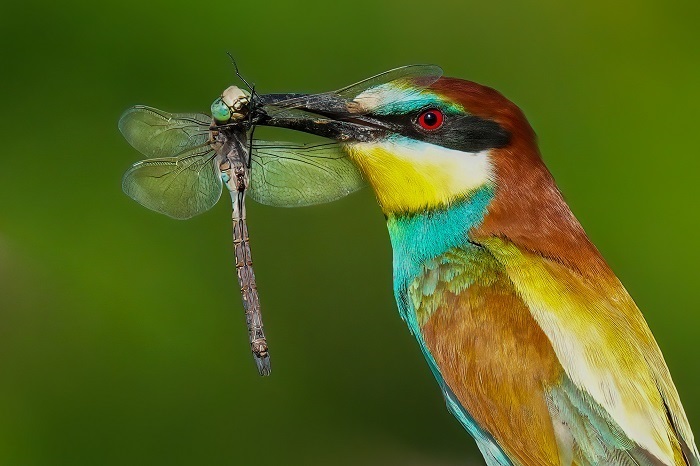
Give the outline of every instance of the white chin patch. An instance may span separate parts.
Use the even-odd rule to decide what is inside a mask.
[[[422,167],[428,176],[437,176],[436,182],[442,182],[449,191],[457,193],[467,191],[472,191],[493,180],[493,172],[488,150],[477,152],[465,152],[403,137],[392,137],[384,143],[387,151],[393,153],[398,157],[418,167]]]

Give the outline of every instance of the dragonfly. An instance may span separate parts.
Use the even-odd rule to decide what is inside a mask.
[[[328,96],[347,113],[348,120],[371,119],[372,111],[378,111],[372,100],[372,91],[386,85],[396,86],[409,79],[426,88],[442,76],[442,69],[432,65],[410,65],[388,71],[335,91],[319,94],[275,94],[259,95],[230,85],[211,105],[211,115],[200,113],[170,113],[147,106],[135,106],[125,111],[119,121],[119,129],[129,144],[148,158],[135,163],[124,173],[121,189],[131,198],[145,207],[176,219],[188,219],[211,209],[219,201],[224,184],[228,190],[232,203],[233,245],[237,275],[245,313],[251,351],[260,375],[267,376],[271,372],[269,348],[265,337],[260,304],[252,261],[245,206],[246,196],[262,204],[279,207],[301,207],[334,201],[361,189],[365,184],[361,174],[343,149],[342,140],[317,144],[299,144],[283,141],[268,141],[253,139],[253,131],[257,125],[274,126],[276,121],[284,120],[287,127],[293,127],[289,122],[297,118],[302,126],[311,111],[321,119],[324,111],[340,109],[323,109]],[[344,129],[328,119],[329,135]],[[387,127],[376,131],[390,131]],[[381,105],[392,105],[386,101]]]

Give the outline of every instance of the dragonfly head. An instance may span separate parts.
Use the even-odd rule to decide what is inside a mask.
[[[240,121],[247,117],[248,111],[248,107],[250,103],[250,94],[236,86],[230,86],[223,92],[221,96],[214,101],[211,106],[211,110],[212,116],[217,123],[228,123],[232,121]]]
[[[403,76],[399,79],[379,83],[348,97],[341,91],[311,95],[261,95],[261,102],[268,115],[260,124],[294,129],[338,140],[372,186],[385,213],[422,211],[446,206],[468,197],[483,187],[493,191],[502,174],[516,166],[526,167],[528,163],[540,163],[534,133],[520,110],[512,103],[495,90],[469,81],[445,77]]]

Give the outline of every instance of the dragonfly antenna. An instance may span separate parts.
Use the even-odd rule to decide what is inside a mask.
[[[235,70],[235,72],[237,76],[247,87],[251,92],[251,93],[254,97],[255,94],[254,85],[252,87],[250,84],[241,74],[238,67],[237,63],[234,58],[230,52],[226,52],[229,57],[231,60]]]

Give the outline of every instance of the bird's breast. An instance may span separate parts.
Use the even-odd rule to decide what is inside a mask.
[[[503,447],[512,458],[523,459],[538,456],[538,461],[523,464],[557,464],[559,452],[547,402],[546,388],[556,385],[564,373],[548,339],[532,317],[528,308],[513,289],[500,264],[484,249],[472,244],[452,249],[437,257],[423,262],[419,272],[406,288],[407,305],[413,310],[417,337],[435,365],[439,375],[471,417]]]

